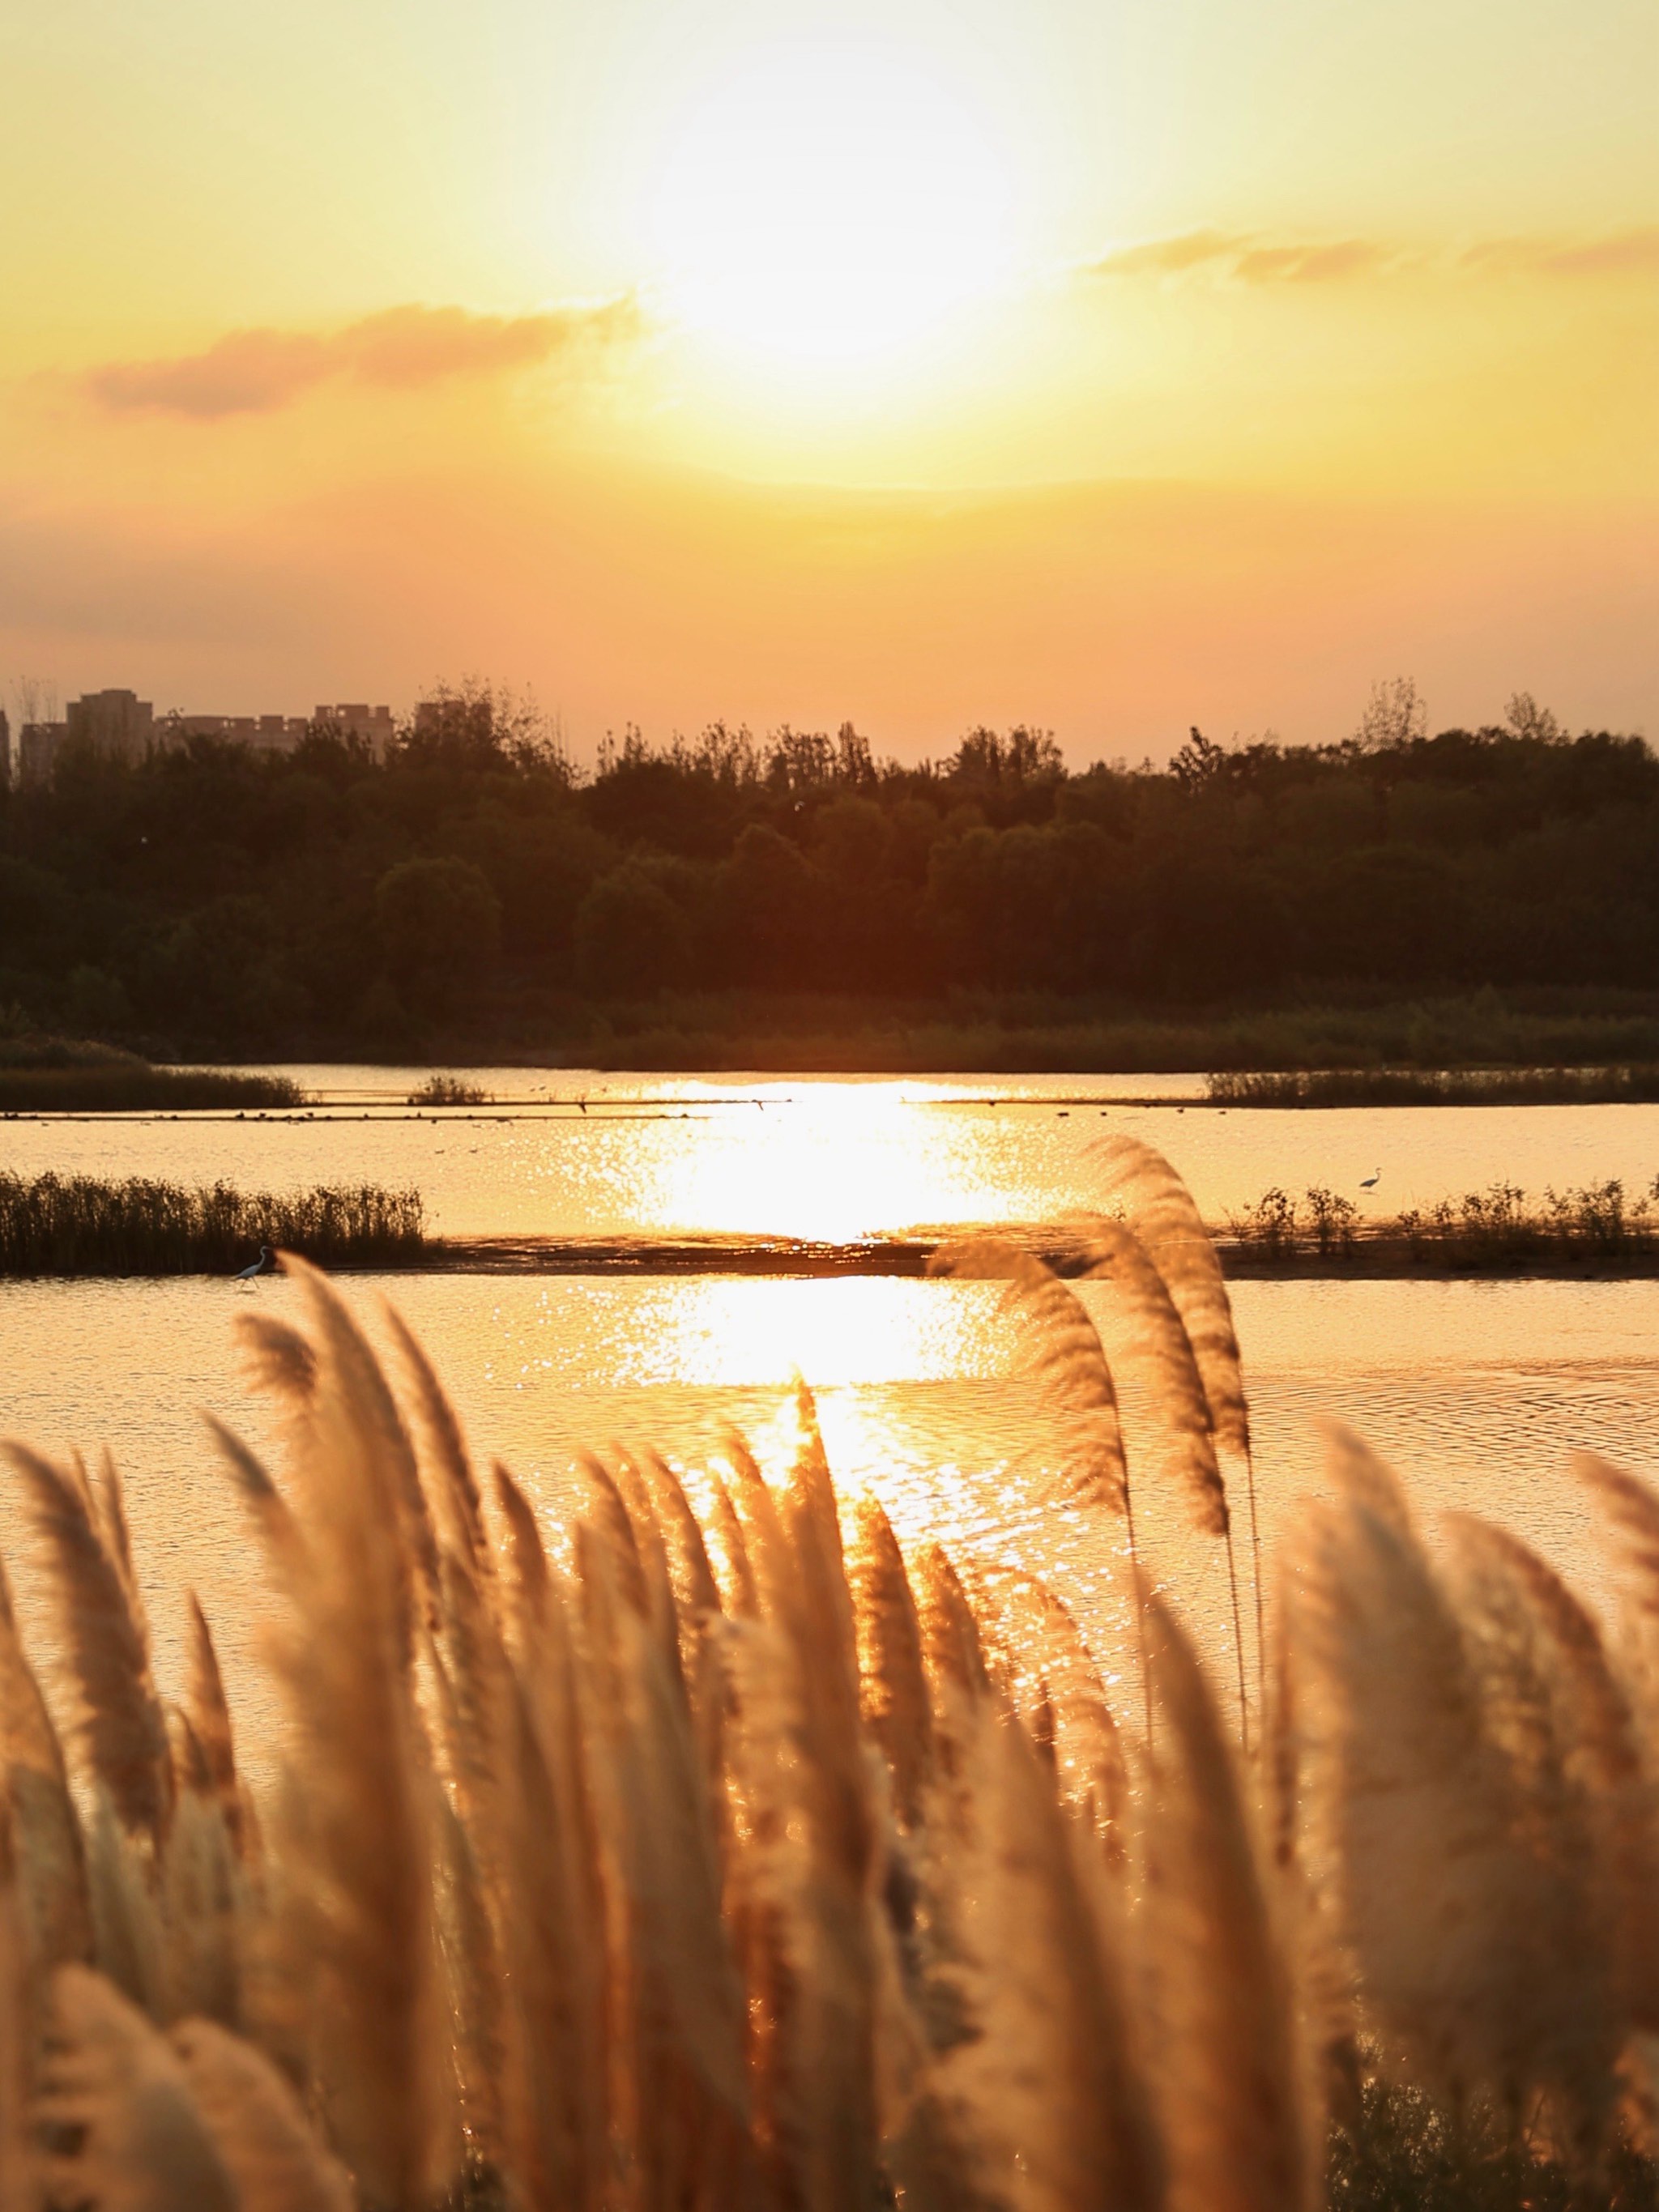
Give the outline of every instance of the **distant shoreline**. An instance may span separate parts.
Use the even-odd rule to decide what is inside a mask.
[[[945,1237],[930,1235],[834,1242],[781,1237],[489,1237],[433,1239],[403,1272],[586,1276],[684,1275],[823,1278],[848,1277],[923,1278]],[[1385,1233],[1361,1236],[1349,1255],[1305,1251],[1270,1256],[1221,1234],[1215,1240],[1224,1272],[1231,1279],[1620,1279],[1659,1278],[1659,1253],[1633,1253],[1614,1259],[1545,1255],[1477,1261],[1465,1255],[1432,1259],[1413,1253],[1407,1237]],[[1061,1269],[1077,1262],[1076,1245],[1015,1231],[999,1231]]]

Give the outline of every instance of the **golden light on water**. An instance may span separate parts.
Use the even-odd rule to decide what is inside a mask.
[[[658,1159],[659,1217],[688,1225],[716,1224],[732,1233],[783,1233],[828,1241],[845,1241],[921,1222],[990,1218],[1007,1211],[1008,1190],[993,1181],[974,1132],[948,1121],[928,1127],[926,1143],[919,1145],[914,1084],[823,1084],[792,1091],[781,1087],[752,1109],[731,1110],[714,1130]]]

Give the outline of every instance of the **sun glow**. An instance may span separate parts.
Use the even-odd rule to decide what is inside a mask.
[[[1011,260],[1013,191],[1010,164],[993,122],[918,64],[871,41],[855,45],[798,42],[771,46],[728,70],[698,100],[670,141],[653,210],[654,246],[671,308],[696,331],[732,350],[812,369],[837,370],[890,362],[939,332],[961,310],[994,288]]]

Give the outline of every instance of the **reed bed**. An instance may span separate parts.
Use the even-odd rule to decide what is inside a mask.
[[[489,1095],[482,1088],[448,1073],[434,1073],[424,1084],[409,1094],[406,1103],[411,1106],[466,1107],[489,1103]]]
[[[138,1177],[116,1182],[46,1173],[32,1179],[0,1170],[0,1276],[155,1275],[198,1273],[233,1273],[258,1259],[262,1247],[296,1253],[323,1265],[342,1267],[396,1267],[417,1261],[426,1250],[422,1200],[416,1190],[389,1190],[373,1185],[322,1187],[289,1195],[242,1193],[226,1184],[191,1188]]]
[[[159,1066],[122,1054],[83,1065],[15,1066],[0,1066],[0,1114],[251,1111],[286,1109],[303,1104],[303,1093],[291,1079],[277,1075]]]
[[[1273,1109],[1439,1105],[1446,1106],[1634,1103],[1659,1102],[1659,1066],[1624,1066],[1601,1067],[1547,1066],[1441,1070],[1395,1067],[1294,1070],[1267,1073],[1218,1071],[1206,1076],[1207,1102],[1220,1106]]]
[[[1601,1462],[1577,1470],[1607,1542],[1615,1616],[1608,1624],[1504,1529],[1463,1519],[1428,1542],[1394,1475],[1352,1436],[1332,1435],[1329,1497],[1297,1520],[1279,1563],[1247,1756],[1243,1685],[1213,1677],[1142,1560],[1133,1570],[1134,1653],[1091,1650],[1057,1596],[1006,1565],[900,1541],[875,1495],[838,1498],[804,1384],[785,1464],[769,1478],[735,1433],[714,1465],[677,1471],[651,1453],[586,1460],[580,1509],[553,1528],[501,1464],[480,1471],[424,1351],[393,1317],[385,1362],[325,1277],[295,1261],[295,1317],[252,1308],[238,1322],[250,1382],[280,1407],[281,1467],[214,1426],[279,1608],[264,1653],[286,1718],[270,1786],[251,1789],[205,1615],[191,1604],[190,1675],[176,1700],[156,1684],[118,1474],[4,1445],[52,1622],[52,1663],[37,1673],[0,1583],[5,1790],[0,1855],[0,2206],[306,2212],[521,2205],[544,2212],[1246,2212],[1657,2204],[1648,2062],[1659,2019],[1659,1492]],[[1016,1359],[1050,1396],[1068,1510],[1127,1517],[1136,1486],[1176,1480],[1218,1544],[1249,1459],[1248,1407],[1218,1270],[1193,1249],[1165,1164],[1124,1142],[1113,1162],[1125,1212],[1103,1235],[1098,1277],[1122,1310],[1097,1332],[1073,1293],[1028,1257],[981,1246],[949,1256],[957,1271],[1001,1275]],[[1170,1434],[1130,1464],[1116,1420],[1115,1373],[1162,1382]]]
[[[1620,1266],[1659,1260],[1659,1176],[1646,1191],[1629,1192],[1617,1178],[1533,1199],[1522,1188],[1499,1181],[1485,1189],[1374,1220],[1364,1220],[1355,1201],[1325,1187],[1311,1187],[1299,1197],[1278,1186],[1228,1219],[1227,1233],[1241,1255],[1274,1265],[1292,1264],[1300,1257],[1351,1265],[1387,1257],[1413,1267],[1474,1271],[1560,1265]]]

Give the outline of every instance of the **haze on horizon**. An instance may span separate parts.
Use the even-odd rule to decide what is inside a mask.
[[[1070,755],[1166,753],[1192,724],[1313,740],[1348,732],[1374,679],[1409,672],[1438,724],[1492,719],[1523,688],[1573,726],[1659,724],[1653,571],[1659,255],[1659,19],[1644,0],[1376,0],[1251,8],[1242,0],[888,0],[883,4],[483,0],[465,13],[427,0],[161,0],[141,12],[64,0],[0,30],[0,684],[32,675],[69,694],[117,683],[198,711],[306,710],[319,697],[396,698],[473,671],[534,689],[584,752],[608,728],[858,722],[884,750],[937,751],[974,721],[1053,726]]]

